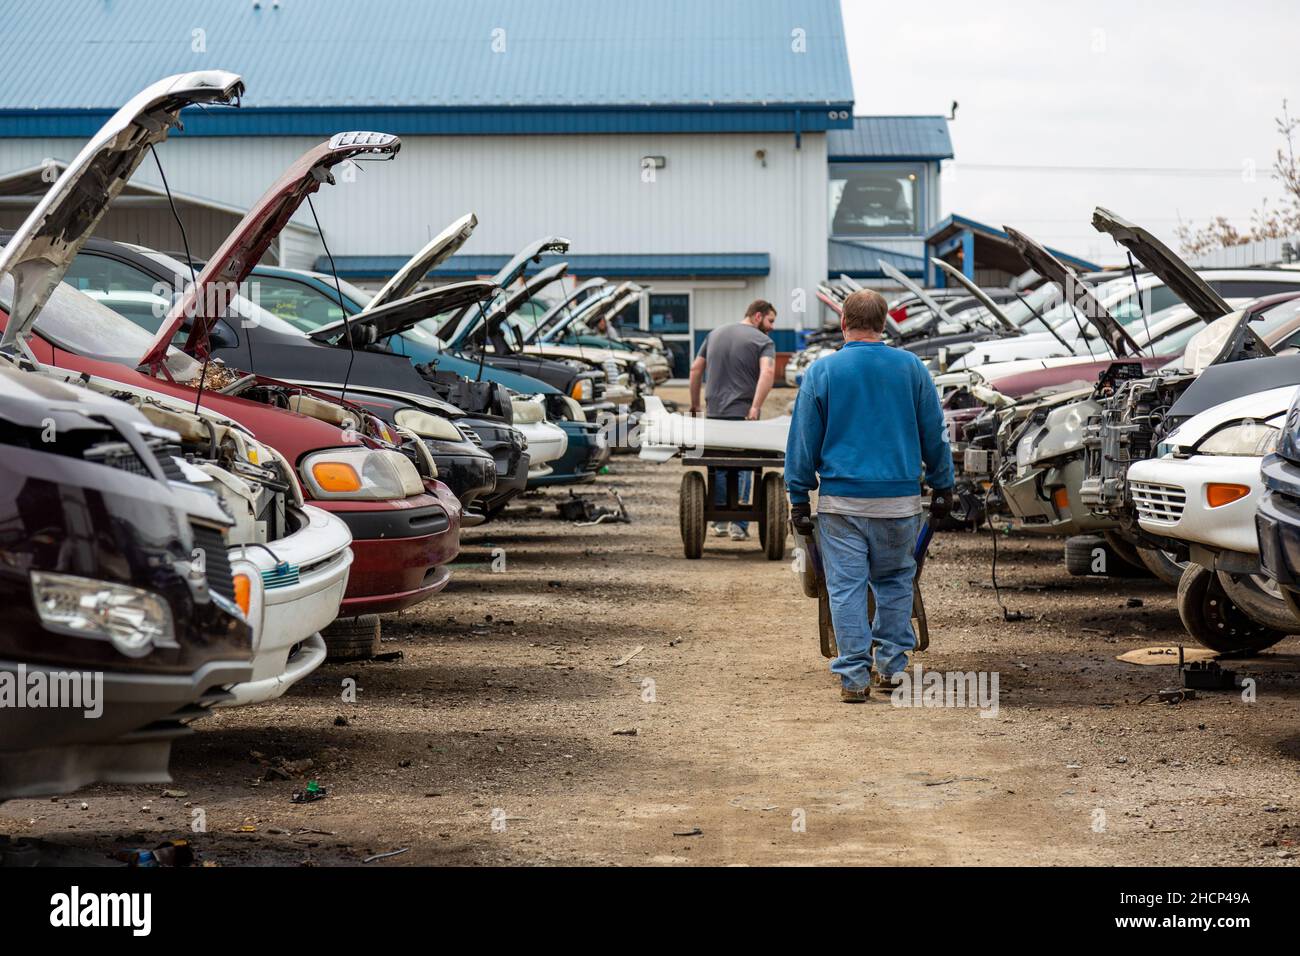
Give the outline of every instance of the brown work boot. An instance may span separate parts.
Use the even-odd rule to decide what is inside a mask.
[[[897,674],[887,678],[876,671],[872,669],[871,674],[871,686],[891,693],[896,685]]]
[[[866,686],[859,689],[850,689],[841,685],[841,701],[845,703],[863,703],[867,701],[870,691],[870,687]]]

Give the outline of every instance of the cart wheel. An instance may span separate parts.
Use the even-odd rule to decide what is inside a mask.
[[[767,559],[774,561],[784,558],[787,533],[787,517],[788,509],[782,476],[774,471],[764,475],[762,483],[764,518],[762,541]]]
[[[706,486],[704,478],[698,471],[688,471],[683,476],[680,489],[679,506],[679,522],[684,554],[687,559],[699,559],[702,555],[706,529],[704,515]]]

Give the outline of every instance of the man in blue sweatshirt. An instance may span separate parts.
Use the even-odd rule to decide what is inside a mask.
[[[841,678],[841,700],[853,703],[866,701],[872,682],[887,688],[907,665],[907,655],[917,644],[910,619],[915,571],[914,549],[920,527],[922,473],[931,490],[931,518],[943,517],[950,508],[954,476],[952,454],[935,386],[919,357],[881,342],[888,307],[880,293],[863,289],[846,298],[842,311],[843,349],[809,366],[800,385],[787,441],[785,473],[793,526],[807,537],[817,531],[839,654],[830,669]],[[867,621],[868,584],[876,596],[876,619]],[[817,522],[814,526],[808,494],[819,489]]]

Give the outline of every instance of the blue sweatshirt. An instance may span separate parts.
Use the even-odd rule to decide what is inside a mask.
[[[879,342],[847,342],[840,351],[816,362],[805,372],[796,400],[786,448],[785,481],[791,503],[808,503],[810,491],[819,487],[822,494],[858,498],[894,497],[918,494],[924,460],[926,484],[935,489],[950,489],[954,483],[952,453],[935,385],[921,360],[911,353]]]

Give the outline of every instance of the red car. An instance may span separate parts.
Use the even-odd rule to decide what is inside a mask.
[[[153,143],[163,140],[186,104],[230,102],[242,92],[240,77],[218,70],[172,76],[142,91],[112,117],[57,180],[0,253],[0,318],[5,326],[0,348],[26,353],[36,360],[200,402],[239,422],[296,466],[309,502],[339,516],[352,530],[354,559],[341,615],[394,612],[431,597],[445,586],[450,576],[446,566],[459,552],[460,505],[450,490],[433,476],[437,473],[419,439],[393,435],[381,421],[332,397],[216,364],[207,366],[173,348],[155,346],[151,333],[60,282],[69,264]],[[374,139],[358,143],[357,152],[376,152]],[[395,152],[396,138],[383,138],[385,148]],[[393,439],[412,452],[408,455],[385,439]],[[135,370],[142,363],[150,367],[150,374]]]

